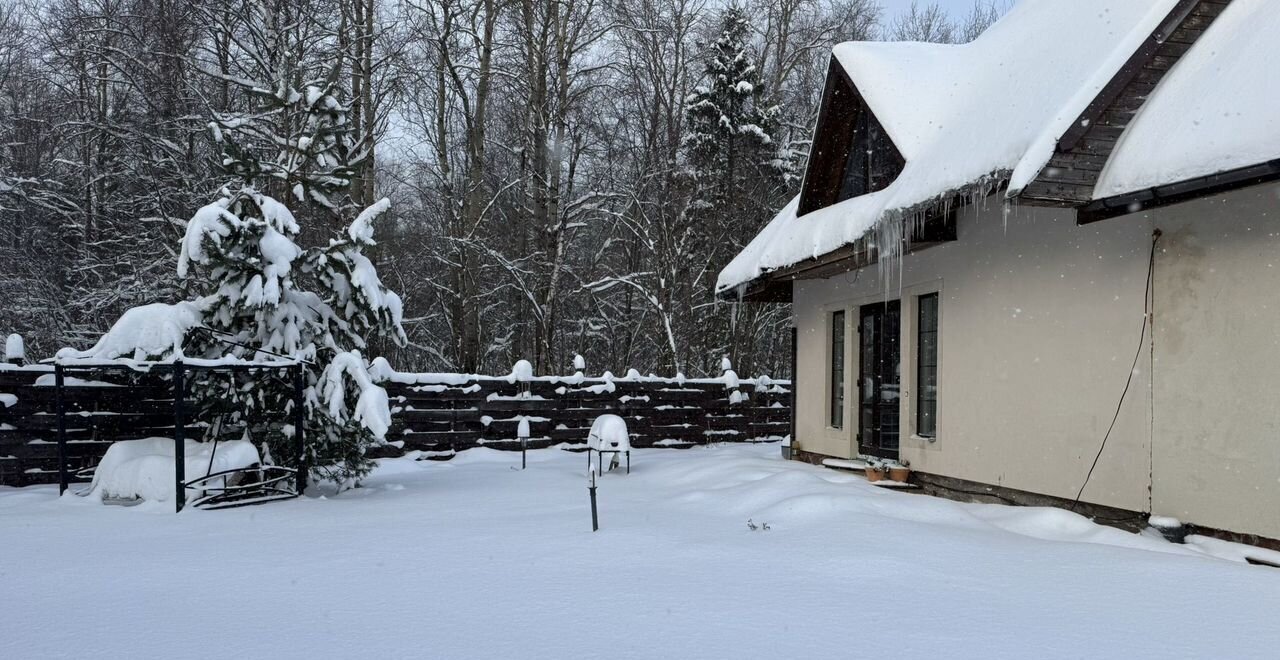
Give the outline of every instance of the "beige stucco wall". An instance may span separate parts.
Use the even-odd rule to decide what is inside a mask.
[[[1078,227],[1073,212],[1022,207],[1005,216],[997,203],[965,212],[958,221],[958,241],[909,255],[889,269],[888,297],[903,301],[902,458],[922,471],[1068,498],[1075,498],[1115,411],[1136,351],[1139,365],[1115,428],[1083,497],[1085,501],[1172,516],[1207,526],[1280,538],[1280,386],[1280,236],[1280,186],[1263,186]],[[794,311],[798,330],[797,442],[802,449],[840,458],[856,454],[856,307],[887,297],[879,265],[856,273],[796,283]],[[935,443],[907,436],[913,422],[915,295],[941,291],[938,435]],[[848,309],[845,430],[827,429],[828,313]],[[1151,234],[1156,227],[1162,230],[1153,278],[1154,322],[1140,348]]]
[[[903,429],[913,424],[915,294],[940,290],[939,408],[937,442],[902,437],[901,457],[918,470],[1063,497],[1074,497],[1111,419],[1139,342],[1143,316],[1149,223],[1116,221],[1077,227],[1072,212],[1022,207],[1005,216],[998,202],[963,213],[958,222],[958,241],[906,256],[899,267],[887,268],[889,297],[903,299]],[[796,282],[794,307],[799,331],[797,438],[802,449],[844,458],[855,454],[856,423],[839,432],[826,427],[827,312],[843,305],[854,317],[856,306],[884,299],[886,286],[877,265],[833,279]],[[1105,454],[1085,494],[1085,500],[1130,508],[1146,508],[1149,482],[1150,390],[1147,378],[1136,379]],[[856,333],[848,331],[848,374],[857,374]],[[853,421],[856,375],[847,378],[847,420]]]
[[[1153,471],[1154,512],[1218,528],[1280,538],[1280,186],[1270,184],[1117,220],[1154,221],[1163,233],[1154,276],[1155,328]]]

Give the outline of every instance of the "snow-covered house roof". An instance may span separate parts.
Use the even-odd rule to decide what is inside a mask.
[[[1085,194],[1072,207],[1091,201],[1095,180],[1099,197],[1280,156],[1280,132],[1273,114],[1277,77],[1265,74],[1278,16],[1265,0],[1237,0],[1224,12],[1225,0],[1072,0],[1022,0],[974,42],[958,45],[873,42],[845,43],[833,48],[833,58],[906,161],[902,171],[887,187],[802,214],[799,197],[786,206],[718,276],[718,293],[740,292],[763,275],[824,257],[859,240],[879,224],[915,216],[931,208],[1008,183],[1008,196],[1018,196],[1047,172],[1059,174],[1064,135],[1073,130],[1113,131],[1114,154],[1092,151],[1081,157],[1094,162],[1110,162],[1100,182],[1097,171],[1087,172]],[[1126,131],[1104,122],[1102,113],[1131,98],[1124,95],[1164,73],[1142,68],[1154,58],[1173,70],[1158,83],[1141,112],[1120,114],[1129,125]],[[1210,27],[1195,45],[1164,42],[1174,37],[1194,42],[1204,26]],[[1159,168],[1149,164],[1151,151],[1167,157]],[[823,126],[817,127],[814,151],[832,146],[820,144]],[[1162,57],[1171,47],[1188,57]],[[1169,140],[1169,131],[1180,131],[1179,140]]]
[[[1147,98],[1120,139],[1094,190],[1095,200],[1236,169],[1280,158],[1280,76],[1275,69],[1280,50],[1280,7],[1272,0],[1233,0]]]

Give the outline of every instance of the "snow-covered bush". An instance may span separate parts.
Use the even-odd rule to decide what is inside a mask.
[[[155,303],[126,310],[92,348],[84,351],[65,348],[57,352],[57,358],[83,359],[90,358],[112,360],[120,358],[143,361],[149,359],[183,355],[183,345],[191,331],[203,322],[200,302],[180,302],[176,304]]]

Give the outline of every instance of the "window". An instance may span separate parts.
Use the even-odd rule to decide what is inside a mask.
[[[880,190],[888,186],[902,169],[896,151],[873,115],[865,108],[859,108],[850,136],[840,189],[833,202],[842,201]]]
[[[916,435],[928,438],[936,438],[938,350],[938,331],[939,293],[932,293],[918,297],[916,359],[917,374],[915,390],[916,402]]]
[[[880,190],[888,186],[902,171],[905,161],[887,133],[861,97],[841,66],[833,60],[830,65],[816,129],[802,187],[798,214],[803,215],[848,199]]]
[[[830,410],[829,417],[830,427],[838,429],[843,428],[845,364],[845,311],[837,311],[831,314],[830,377]]]

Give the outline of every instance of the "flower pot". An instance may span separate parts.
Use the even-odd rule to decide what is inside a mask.
[[[868,482],[876,482],[884,480],[887,476],[887,470],[882,467],[874,467],[868,466],[864,472]]]
[[[891,480],[896,482],[907,483],[909,479],[910,469],[904,466],[888,467],[888,475]]]

